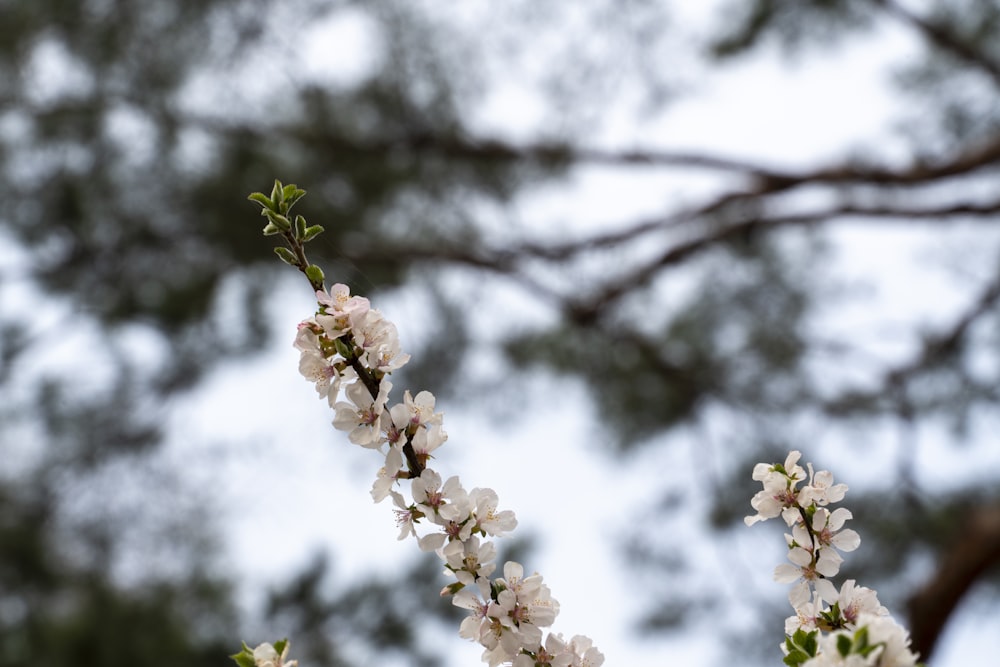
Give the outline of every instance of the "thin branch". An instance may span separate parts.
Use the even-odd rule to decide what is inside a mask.
[[[566,142],[538,142],[519,145],[496,137],[468,137],[434,132],[387,134],[376,138],[360,139],[326,131],[322,128],[290,126],[262,127],[211,116],[186,113],[175,120],[219,134],[255,140],[276,136],[297,141],[315,150],[327,150],[350,156],[397,157],[408,152],[418,157],[439,156],[462,160],[567,166],[587,164],[626,167],[634,166],[697,169],[718,172],[751,179],[757,185],[749,191],[732,193],[732,197],[744,198],[779,192],[807,184],[864,184],[882,186],[908,186],[965,174],[1000,161],[1000,135],[988,143],[973,147],[949,158],[932,161],[917,159],[907,166],[893,168],[847,162],[813,170],[796,171],[773,167],[733,158],[681,151],[626,149],[622,150],[591,148]]]
[[[605,287],[595,295],[571,308],[578,319],[586,320],[632,291],[647,284],[665,268],[676,265],[698,253],[736,238],[745,237],[761,231],[791,226],[809,226],[832,220],[850,217],[863,218],[877,218],[900,221],[933,220],[959,216],[984,217],[1000,214],[1000,201],[983,204],[958,204],[935,208],[845,205],[811,213],[782,216],[755,216],[736,223],[729,224],[701,236],[669,247],[658,257]],[[701,209],[681,215],[690,219],[704,219],[721,207],[716,202]],[[663,220],[663,224],[678,221],[681,216]]]
[[[996,85],[1000,87],[1000,64],[993,60],[984,53],[972,47],[969,42],[961,38],[944,25],[930,21],[915,14],[894,0],[873,0],[874,4],[880,6],[884,11],[916,29],[938,48],[955,56],[982,71],[990,77]]]
[[[875,389],[862,391],[852,390],[843,391],[837,398],[824,400],[824,409],[833,414],[841,414],[855,406],[891,397],[900,404],[895,407],[905,415],[913,409],[905,395],[906,386],[913,377],[939,365],[960,350],[972,325],[988,313],[995,310],[1000,298],[1000,272],[983,287],[978,297],[964,314],[955,319],[950,327],[939,332],[935,335],[925,337],[922,347],[911,359],[886,371]]]

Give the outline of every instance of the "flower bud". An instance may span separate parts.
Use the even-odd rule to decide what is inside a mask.
[[[292,251],[284,247],[276,247],[274,250],[275,254],[284,262],[294,267],[299,267],[299,260]]]
[[[321,285],[325,282],[325,277],[324,273],[320,267],[314,264],[310,264],[305,271],[307,277],[313,285]]]

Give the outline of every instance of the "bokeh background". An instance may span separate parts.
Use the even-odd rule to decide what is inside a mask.
[[[564,609],[555,629],[592,636],[613,665],[774,665],[788,602],[769,572],[784,557],[780,526],[745,527],[753,462],[781,460],[793,448],[845,481],[863,547],[847,557],[842,575],[877,589],[932,665],[988,664],[1000,651],[1000,419],[1000,2],[985,0],[462,1],[402,0],[1,0],[0,28],[0,666],[222,665],[240,645],[289,636],[302,666],[476,665],[479,651],[457,637],[458,614],[439,598],[439,564],[396,539],[391,512],[366,495],[379,460],[349,445],[296,367],[293,327],[313,309],[306,281],[275,259],[248,194],[282,178],[310,191],[296,209],[328,231],[311,245],[311,259],[387,313],[413,358],[393,385],[435,392],[450,435],[438,465],[473,486],[493,486],[523,524],[503,552],[544,573]]]

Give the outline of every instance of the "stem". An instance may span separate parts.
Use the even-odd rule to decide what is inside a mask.
[[[354,353],[347,361],[365,386],[373,400],[376,400],[380,392],[381,380],[372,370],[367,368],[362,364],[358,355]],[[315,282],[306,274],[306,269],[310,264],[305,254],[304,245],[290,233],[282,233],[298,262],[297,267],[306,277],[315,292],[325,292],[326,288],[323,282]],[[412,435],[407,435],[407,441],[403,447],[402,452],[406,460],[408,469],[408,477],[412,479],[420,476],[425,467],[419,460],[412,445]],[[352,332],[347,332],[351,348],[356,351],[359,347]]]
[[[297,268],[307,277],[314,291],[325,291],[325,286],[322,281],[316,282],[312,281],[306,272],[306,269],[310,264],[306,257],[303,244],[295,238],[293,234],[287,232],[282,234],[286,241],[298,260]]]

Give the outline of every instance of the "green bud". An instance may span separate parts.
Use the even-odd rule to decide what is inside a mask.
[[[282,190],[281,180],[274,179],[274,186],[271,190],[271,209],[276,211],[278,210],[278,206],[285,199],[281,196]]]
[[[320,267],[314,264],[310,264],[305,271],[307,277],[313,285],[320,285],[324,283],[325,277],[324,273]]]
[[[294,267],[298,267],[299,263],[298,259],[290,249],[283,247],[275,247],[274,250],[280,259],[286,263]]]
[[[448,595],[453,595],[457,593],[465,587],[465,585],[459,582],[455,582],[448,585],[443,588],[440,594],[443,598]]]
[[[264,212],[269,221],[284,232],[291,232],[291,222],[284,216],[269,209],[264,209]]]
[[[324,231],[325,231],[323,227],[319,225],[314,225],[306,228],[301,242],[306,242],[310,241]]]
[[[272,235],[279,234],[281,230],[271,222],[268,222],[266,226],[264,227],[263,232],[263,236],[268,236]]]
[[[307,226],[305,218],[301,215],[297,215],[295,218],[295,238],[300,241],[304,239]]]

